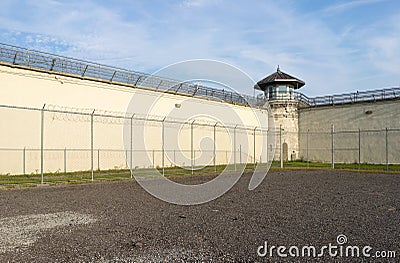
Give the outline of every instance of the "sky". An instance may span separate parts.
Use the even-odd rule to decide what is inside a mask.
[[[137,1],[120,0],[110,1],[79,0],[32,0],[28,1],[0,0],[0,42],[148,73],[152,73],[171,64],[192,59],[208,59],[221,61],[239,68],[257,81],[274,72],[279,64],[281,70],[305,81],[307,85],[300,90],[308,96],[324,95],[400,86],[400,0],[352,0],[314,1],[310,0],[250,1],[207,0]],[[253,94],[253,87],[246,85],[236,87],[240,93]]]

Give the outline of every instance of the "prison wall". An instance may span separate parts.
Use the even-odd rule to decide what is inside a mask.
[[[377,101],[329,106],[321,106],[309,108],[303,108],[298,111],[299,123],[299,137],[300,158],[305,160],[325,162],[331,162],[333,153],[335,163],[359,163],[396,164],[400,163],[400,121],[399,117],[400,109],[400,100],[384,100]]]
[[[259,130],[240,130],[241,123],[251,127],[261,126],[258,119],[262,119],[264,124],[268,114],[266,110],[239,105],[235,105],[213,100],[176,94],[162,93],[156,91],[91,80],[22,68],[0,65],[0,174],[29,174],[40,173],[40,159],[41,136],[44,140],[44,172],[82,171],[91,169],[91,139],[93,130],[94,169],[125,169],[129,167],[129,158],[133,160],[133,167],[139,168],[161,166],[164,149],[164,166],[190,166],[193,158],[196,165],[211,165],[213,161],[213,135],[214,129],[212,125],[200,125],[199,123],[218,123],[215,134],[216,140],[216,164],[223,164],[234,161],[242,163],[267,160],[265,134]],[[161,123],[162,116],[182,117],[187,123]],[[132,125],[132,158],[126,144],[130,137],[124,139],[124,133],[130,135],[129,126]],[[127,119],[112,116],[134,115],[131,125]],[[191,111],[195,117],[189,119],[187,115]],[[91,116],[93,112],[102,116],[94,115],[92,123]],[[78,112],[83,114],[73,114],[64,112]],[[152,119],[156,121],[145,121],[144,118]],[[235,118],[229,119],[233,111]],[[240,127],[234,130],[230,125]],[[162,139],[163,132],[165,137],[163,146]],[[194,154],[190,151],[193,146]],[[47,110],[40,111],[43,107]],[[43,116],[43,128],[41,122]]]

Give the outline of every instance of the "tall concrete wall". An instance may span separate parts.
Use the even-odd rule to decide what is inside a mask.
[[[350,104],[309,108],[299,110],[299,143],[300,157],[314,161],[331,162],[332,156],[332,133],[331,128],[334,124],[334,154],[335,162],[346,163],[358,162],[359,154],[361,163],[386,163],[386,143],[387,145],[387,154],[389,163],[400,163],[400,132],[392,129],[400,129],[400,121],[399,117],[400,109],[400,100],[374,102]],[[386,142],[386,128],[388,128],[388,134]],[[357,132],[360,128],[361,132]]]
[[[96,108],[96,112],[111,114],[131,112],[129,114],[167,116],[174,111],[184,113],[192,110],[195,119],[211,122],[219,121],[216,134],[217,154],[216,158],[217,164],[232,161],[233,155],[233,129],[228,129],[222,125],[244,124],[250,127],[260,126],[258,119],[262,121],[264,128],[268,128],[267,111],[205,99],[169,94],[71,77],[0,65],[0,104],[25,107],[42,108],[45,103],[48,110],[72,110],[89,112]],[[67,154],[67,171],[90,170],[91,127],[90,117],[52,112],[44,112],[44,127],[45,172],[63,171],[65,154]],[[37,173],[40,167],[40,150],[41,112],[37,111],[0,107],[0,173],[22,174],[23,151],[25,147],[25,165],[26,173]],[[127,168],[125,157],[123,137],[124,121],[112,118],[94,117],[94,137],[95,165],[102,169]],[[134,166],[146,167],[154,165],[161,166],[162,130],[161,123],[150,123],[137,120],[133,124],[134,144]],[[190,165],[191,129],[190,125],[177,125],[167,124],[165,128],[166,136],[174,136],[181,151],[171,144],[171,137],[167,137],[165,166],[171,166],[175,158],[177,165]],[[196,154],[196,164],[211,164],[213,156],[212,127],[193,126],[194,149],[199,151]],[[236,134],[236,161],[250,162],[254,160],[253,131],[244,131],[237,129]],[[267,144],[265,135],[259,131],[256,131],[255,159],[267,161],[266,151]],[[142,108],[150,103],[154,104],[150,112]],[[243,155],[238,156],[240,148]],[[182,105],[178,110],[176,104]]]

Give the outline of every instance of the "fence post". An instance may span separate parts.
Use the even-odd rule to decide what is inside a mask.
[[[234,129],[234,170],[237,171],[236,156],[236,132],[237,124]]]
[[[216,127],[218,123],[219,122],[216,122],[213,128],[213,137],[214,141],[213,150],[213,156],[214,168],[214,172],[216,172]]]
[[[97,152],[97,166],[99,173],[100,171],[100,149],[98,149]]]
[[[120,151],[124,152],[125,159],[125,163],[126,167],[129,167],[130,164],[128,163],[129,161],[129,150],[127,149],[123,150]],[[130,168],[129,169],[130,171]]]
[[[133,177],[133,119],[135,115],[136,114],[133,114],[130,119],[130,175],[132,179]]]
[[[23,175],[26,175],[26,147],[24,147],[23,150]]]
[[[94,114],[95,110],[93,110],[93,112],[91,114],[91,180],[94,181],[94,130]]]
[[[359,127],[358,132],[358,170],[360,170],[361,162],[361,131]]]
[[[254,170],[256,167],[256,161],[257,163],[256,156],[256,132],[257,126],[256,126],[253,131],[253,156],[254,166]]]
[[[309,129],[307,130],[306,141],[306,154],[307,164],[307,168],[309,168]]]
[[[41,184],[45,183],[44,182],[44,112],[46,104],[44,104],[41,110],[41,151]]]
[[[165,173],[165,121],[166,117],[164,117],[164,119],[162,121],[162,174],[164,177]]]
[[[332,169],[335,169],[335,165],[334,150],[334,126],[332,123],[331,130],[331,134],[332,146],[331,144],[332,151],[331,156],[332,154],[332,161],[331,159],[332,165],[331,163]]]
[[[176,164],[176,151],[174,148],[173,153],[174,167],[178,166]]]
[[[266,159],[265,163],[268,163],[269,162],[268,149],[268,137],[269,127],[266,131],[265,142],[266,150],[265,148],[266,152]]]
[[[386,126],[385,132],[385,136],[386,134],[385,139],[386,137],[385,142],[386,159],[386,171],[390,170],[389,169],[389,163],[388,148],[388,129]]]
[[[155,151],[153,148],[152,153],[152,158],[153,168],[155,168]]]
[[[67,150],[65,146],[64,151],[64,174],[68,173],[67,172]]]
[[[193,141],[193,135],[194,137],[193,133],[194,133],[193,129],[193,125],[195,121],[194,119],[191,124],[191,138],[190,136],[191,140],[191,172],[193,175],[194,171],[194,159],[193,146],[194,148]]]
[[[239,148],[239,161],[241,165],[242,163],[242,147],[240,143]]]
[[[282,124],[280,124],[279,137],[280,137],[279,141],[280,147],[280,167],[282,170],[283,166],[283,156],[282,141]]]

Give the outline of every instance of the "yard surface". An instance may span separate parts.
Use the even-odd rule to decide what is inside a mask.
[[[247,190],[251,174],[247,172],[230,191],[218,199],[205,204],[193,206],[181,206],[169,204],[155,198],[142,189],[134,179],[112,182],[101,182],[77,185],[43,186],[33,188],[0,190],[0,262],[203,262],[275,262],[279,261],[302,262],[359,262],[363,260],[373,262],[399,262],[400,250],[400,174],[361,173],[336,170],[272,170],[260,186],[252,191]],[[342,246],[372,246],[371,255],[378,251],[396,251],[395,258],[329,257],[328,251],[321,257],[305,256],[282,258],[274,251],[272,256],[259,257],[256,250],[267,241],[269,246],[314,246],[318,249],[330,243],[337,245],[337,235],[345,235],[348,241]],[[173,180],[188,184],[196,184],[211,180],[212,176],[181,176]]]

